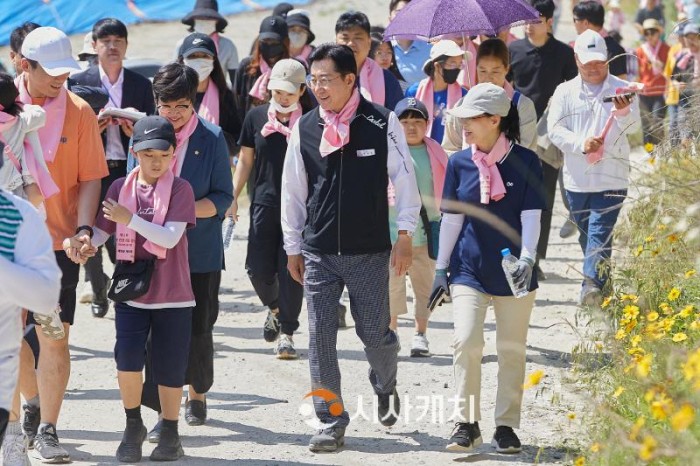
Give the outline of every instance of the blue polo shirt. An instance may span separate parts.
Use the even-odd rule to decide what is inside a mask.
[[[426,77],[423,71],[423,65],[429,58],[431,47],[429,43],[417,40],[414,40],[408,50],[404,51],[396,41],[392,41],[397,67],[406,81],[409,85],[418,82]]]
[[[521,249],[521,212],[528,210],[545,209],[545,200],[540,161],[535,153],[518,145],[513,145],[512,151],[497,165],[506,189],[506,194],[503,199],[485,204],[480,204],[480,186],[478,169],[472,160],[471,150],[467,149],[453,154],[448,162],[442,200],[457,201],[467,208],[465,220],[451,257],[450,266],[450,282],[471,287],[483,293],[495,296],[513,296],[501,265],[502,257],[500,251],[504,248],[510,248],[512,254],[519,257]],[[528,290],[532,291],[539,287],[534,273]],[[466,213],[450,209],[443,203],[441,211],[447,213]],[[511,234],[507,235],[505,230],[510,230]],[[499,225],[503,221],[505,228]]]
[[[434,91],[433,96],[434,101],[433,106],[433,125],[432,125],[430,137],[436,141],[441,142],[443,141],[444,131],[444,113],[447,107],[448,101],[448,94],[447,89],[440,91]],[[419,83],[415,83],[406,90],[405,97],[415,97],[418,89]],[[462,96],[467,95],[467,90],[462,87]]]

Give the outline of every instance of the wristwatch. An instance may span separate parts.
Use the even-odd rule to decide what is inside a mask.
[[[413,236],[413,232],[406,230],[398,230],[398,235],[405,235],[412,239]]]
[[[92,238],[94,234],[94,231],[92,227],[87,225],[80,225],[76,230],[75,234],[77,234],[81,231],[83,231],[83,230],[88,232],[90,238]]]

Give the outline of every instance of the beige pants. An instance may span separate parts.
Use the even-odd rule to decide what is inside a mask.
[[[452,285],[451,290],[454,318],[453,366],[459,407],[458,411],[466,422],[478,422],[481,418],[480,406],[481,366],[484,344],[484,323],[488,304],[493,303],[496,320],[496,339],[498,362],[498,376],[495,415],[496,426],[519,427],[525,374],[526,352],[526,341],[530,317],[535,299],[535,291],[522,298],[489,296],[465,285]],[[487,387],[490,391],[494,387]]]
[[[416,318],[428,319],[431,313],[427,308],[435,271],[435,261],[429,257],[427,246],[413,247],[412,264],[408,271],[408,277],[410,278],[415,297],[414,301],[415,307],[414,313]],[[390,272],[389,286],[390,294],[390,309],[392,317],[408,313],[407,304],[406,278],[397,276],[393,268]]]

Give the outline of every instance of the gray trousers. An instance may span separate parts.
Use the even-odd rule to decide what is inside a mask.
[[[389,301],[389,251],[375,254],[345,255],[319,255],[304,251],[303,255],[305,260],[304,290],[307,302],[309,325],[309,356],[312,390],[324,388],[332,392],[342,403],[341,388],[341,378],[336,349],[338,325],[338,303],[344,288],[348,289],[351,314],[356,325],[356,333],[364,345],[366,356],[370,366],[369,379],[375,394],[390,394],[396,385],[398,347],[397,337],[389,327],[390,320]],[[314,404],[316,415],[322,423],[343,427],[348,425],[350,419],[346,410],[339,416],[330,415],[328,400],[314,396]]]

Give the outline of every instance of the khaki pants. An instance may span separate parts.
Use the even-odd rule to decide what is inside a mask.
[[[435,261],[429,257],[427,246],[413,247],[412,264],[408,271],[408,277],[410,278],[415,297],[414,302],[415,308],[414,312],[416,318],[429,319],[430,313],[427,307],[435,271]],[[406,278],[402,276],[396,276],[395,270],[391,269],[389,282],[390,298],[390,309],[392,317],[408,313],[407,304]]]
[[[456,390],[459,401],[459,412],[464,419],[459,422],[477,422],[481,420],[480,406],[481,366],[484,344],[484,320],[489,303],[493,303],[496,319],[496,338],[498,362],[498,379],[495,412],[495,425],[519,428],[526,360],[526,341],[530,317],[535,299],[535,291],[522,298],[489,296],[465,285],[452,285],[451,290],[453,305],[454,321],[453,364]]]

